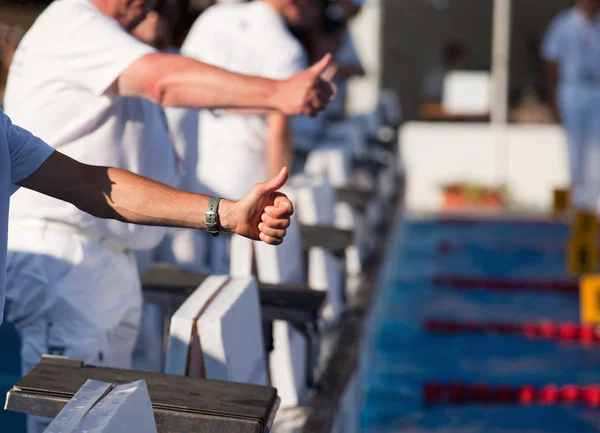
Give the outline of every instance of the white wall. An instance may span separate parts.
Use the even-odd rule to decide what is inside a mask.
[[[380,84],[382,62],[381,57],[381,0],[366,0],[360,14],[351,22],[350,29],[352,37],[362,63],[367,73],[365,77],[353,79],[349,81],[347,109],[350,114],[364,114],[372,111],[376,106]]]
[[[407,209],[434,211],[440,209],[442,196],[440,186],[445,183],[460,181],[475,181],[492,186],[506,183],[516,200],[529,206],[550,209],[553,188],[568,185],[568,169],[565,137],[561,128],[556,126],[527,126],[511,125],[507,127],[497,127],[487,124],[407,122],[400,130],[400,150],[407,174]]]

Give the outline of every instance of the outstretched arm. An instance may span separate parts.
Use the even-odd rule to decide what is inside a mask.
[[[132,96],[143,97],[164,106],[198,108],[244,108],[265,110],[277,110],[287,115],[314,115],[326,108],[334,92],[331,82],[320,77],[331,61],[331,55],[327,55],[318,63],[286,80],[273,80],[259,77],[238,74],[185,57],[173,54],[153,53],[141,57],[122,73],[118,79],[114,88],[109,89],[109,93],[113,93],[123,96]]]
[[[208,206],[208,197],[175,189],[124,170],[82,164],[58,152],[54,152],[38,170],[18,184],[22,186],[71,203],[83,211],[100,218],[108,218],[136,224],[169,226],[201,229],[205,229],[205,213]],[[276,191],[284,185],[288,176],[288,169],[283,169],[276,177],[266,182],[255,185],[243,199],[237,202],[222,200],[219,206],[220,225],[225,230],[256,240],[260,239],[267,243],[275,245],[282,243],[293,212],[293,206],[289,199]]]

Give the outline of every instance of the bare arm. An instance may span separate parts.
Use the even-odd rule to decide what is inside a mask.
[[[275,112],[268,115],[266,120],[268,129],[268,134],[266,146],[267,155],[267,161],[271,176],[275,175],[280,172],[282,168],[291,166],[292,158],[292,139],[287,117],[279,113]]]
[[[546,95],[552,111],[555,117],[556,121],[560,122],[560,118],[559,113],[557,102],[557,94],[558,88],[559,72],[558,63],[548,61],[544,61],[544,69],[546,81]]]
[[[327,55],[311,68],[299,73],[287,80],[281,81],[233,73],[189,58],[173,54],[153,53],[140,58],[120,75],[113,92],[119,95],[144,97],[164,106],[196,108],[218,108],[278,110],[289,115],[315,115],[326,107],[333,92],[331,83],[319,77],[331,61],[331,56]]]
[[[205,228],[205,214],[208,204],[208,196],[185,192],[153,181],[124,170],[82,164],[58,152],[54,152],[38,170],[19,184],[22,186],[71,203],[83,211],[97,217],[144,225],[157,225],[201,229]],[[287,170],[283,170],[276,178],[254,186],[246,197],[238,202],[222,200],[219,206],[220,224],[223,229],[257,240],[261,239],[268,243],[275,244],[281,243],[293,211],[292,203],[283,195],[275,192],[287,181]]]

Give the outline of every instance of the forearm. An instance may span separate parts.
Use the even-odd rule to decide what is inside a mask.
[[[267,117],[268,132],[267,145],[267,152],[266,156],[270,175],[275,176],[284,167],[290,167],[292,163],[292,139],[287,117],[277,113],[273,113]]]
[[[124,170],[82,164],[56,151],[48,159],[37,171],[19,184],[22,186],[70,203],[85,212],[100,218],[111,219],[138,224],[180,227],[201,229],[205,228],[205,214],[208,203],[208,197],[178,190]],[[219,206],[220,222],[224,229],[228,230],[232,228],[231,220],[232,202],[223,199]]]
[[[101,182],[90,180],[77,195],[78,199],[74,199],[74,204],[83,211],[101,218],[109,218],[136,224],[205,229],[205,213],[208,207],[208,197],[179,190],[120,169],[97,167],[90,167],[90,171],[105,171],[105,175],[108,179],[110,187],[108,188]],[[223,199],[219,206],[219,212],[223,229],[231,229],[228,218],[231,202]],[[94,179],[99,178],[97,174],[93,173],[89,176]]]
[[[156,96],[157,102],[164,106],[199,108],[243,108],[272,109],[276,108],[273,96],[276,92],[277,81],[264,78],[238,74],[180,56],[173,56],[172,64],[161,70],[156,81]]]

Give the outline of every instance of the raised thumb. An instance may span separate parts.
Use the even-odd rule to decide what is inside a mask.
[[[328,53],[319,61],[313,65],[310,69],[315,75],[319,76],[324,73],[330,64],[332,60],[332,54]]]
[[[274,192],[278,190],[284,186],[287,181],[289,177],[289,171],[287,167],[283,167],[278,175],[265,182],[261,184],[261,188],[260,188],[263,193],[267,193]]]

